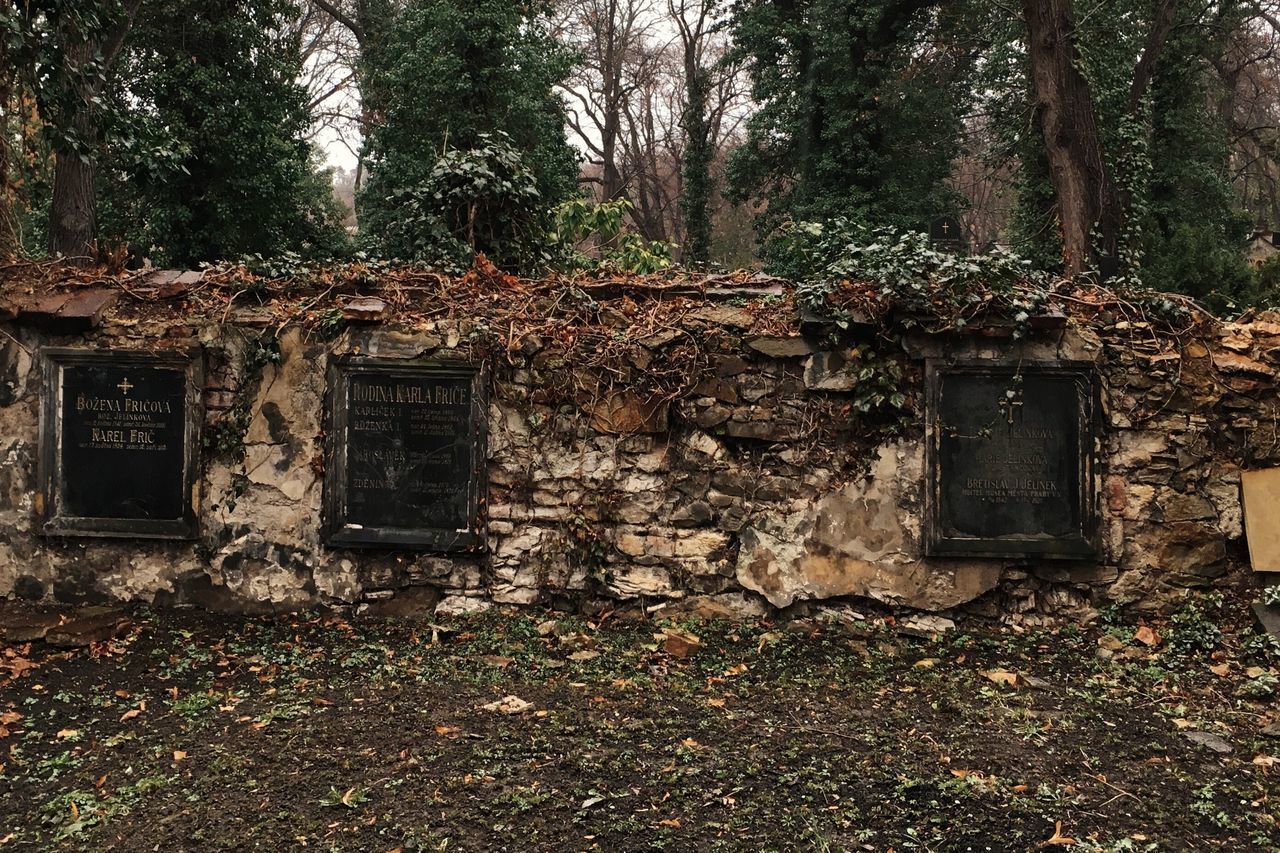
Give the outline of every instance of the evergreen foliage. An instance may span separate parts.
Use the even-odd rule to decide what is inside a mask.
[[[1131,283],[1185,293],[1221,309],[1251,297],[1254,283],[1242,256],[1247,227],[1231,185],[1227,130],[1217,109],[1218,85],[1212,63],[1223,51],[1231,20],[1242,7],[1233,1],[1219,6],[1217,23],[1195,19],[1196,10],[1184,8],[1156,64],[1149,90],[1136,106],[1130,100],[1136,60],[1143,52],[1158,4],[1143,0],[1101,0],[1094,8],[1078,10],[1076,45],[1097,111],[1107,168],[1120,189],[1124,219],[1119,248],[1119,274]],[[994,20],[990,24],[992,46],[978,87],[989,94],[988,111],[999,117],[1004,153],[1019,159],[1018,202],[1012,224],[1011,242],[1040,269],[1060,271],[1062,249],[1053,209],[1055,202],[1039,130],[1018,105],[1029,97],[1028,72],[1020,41],[1026,36],[1016,23]]]
[[[343,240],[328,175],[317,168],[304,135],[310,122],[304,93],[295,82],[301,66],[296,41],[289,38],[284,27],[297,10],[289,0],[184,0],[144,6],[119,67],[114,89],[121,122],[100,176],[100,217],[103,236],[135,242],[166,264],[183,265],[253,254],[266,256],[286,252],[327,255],[341,248]]]
[[[733,154],[728,178],[734,200],[757,200],[765,206],[758,227],[763,237],[785,219],[822,220],[843,217],[890,227],[922,229],[932,217],[957,208],[957,197],[944,185],[956,147],[967,66],[946,50],[926,49],[926,39],[952,23],[926,0],[796,0],[786,3],[763,0],[740,0],[733,9],[732,26],[736,54],[746,62],[758,108],[748,121],[746,142]]]
[[[385,35],[385,43],[367,60],[366,76],[375,81],[373,108],[381,119],[365,143],[370,176],[359,197],[359,211],[366,238],[375,251],[403,258],[451,263],[457,261],[457,239],[503,266],[526,266],[537,260],[536,242],[548,226],[550,209],[576,192],[577,157],[564,138],[565,110],[554,90],[571,68],[571,56],[547,32],[547,5],[484,0],[411,0]]]

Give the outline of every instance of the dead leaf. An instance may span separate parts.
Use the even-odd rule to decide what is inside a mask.
[[[1226,663],[1209,666],[1208,668],[1210,672],[1219,677],[1224,678],[1228,676],[1230,671],[1230,665]]]
[[[732,667],[731,667],[724,672],[724,677],[734,677],[742,674],[748,671],[748,665],[745,663],[740,663]]]
[[[1263,754],[1259,754],[1253,758],[1252,762],[1255,766],[1266,767],[1274,767],[1280,760],[1273,756]]]
[[[57,739],[63,739],[76,736],[79,734],[79,730],[73,729],[61,729],[56,734]]]
[[[173,753],[173,760],[176,762],[184,760],[187,756],[187,752],[182,750],[175,750]]]
[[[8,670],[13,678],[19,678],[32,671],[38,668],[38,665],[23,657],[15,656],[0,662],[0,668]]]
[[[1012,687],[1019,687],[1020,679],[1017,673],[1006,670],[990,670],[979,672],[983,677],[994,683]]]
[[[141,709],[134,708],[124,713],[120,719],[121,723],[135,718],[140,715]]]
[[[665,819],[660,821],[659,820],[659,825],[675,828],[681,828],[681,823],[679,819]]]
[[[1135,632],[1134,639],[1143,644],[1149,647],[1153,647],[1157,645],[1161,642],[1160,636],[1152,629],[1148,626],[1142,624]]]
[[[916,668],[920,668],[924,669],[933,668],[938,662],[938,660],[934,658],[926,658],[918,661],[913,665]]]
[[[572,653],[568,656],[568,660],[576,662],[583,662],[588,661],[600,656],[600,653],[596,651],[583,650]]]
[[[1039,849],[1049,846],[1073,846],[1079,843],[1076,840],[1070,837],[1062,835],[1062,822],[1058,820],[1055,824],[1055,832],[1050,838],[1038,845]]]
[[[482,655],[479,659],[498,668],[505,668],[514,662],[514,658],[495,655]]]
[[[725,706],[726,702],[723,698],[708,698],[707,701],[707,705],[711,707],[721,708]]]
[[[0,725],[8,725],[20,721],[24,716],[18,712],[10,711],[8,712],[0,713]]]

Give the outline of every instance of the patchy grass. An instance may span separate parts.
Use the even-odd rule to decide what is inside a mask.
[[[65,849],[586,850],[1099,850],[1280,850],[1280,803],[1275,726],[1275,651],[1264,638],[1214,621],[1211,604],[1149,634],[1114,619],[1089,632],[957,634],[930,641],[909,639],[879,627],[817,622],[691,625],[610,620],[603,624],[527,611],[490,613],[437,626],[345,621],[339,618],[243,620],[180,612],[138,615],[139,630],[126,639],[74,654],[16,647],[5,654],[35,665],[0,688],[0,849]],[[659,640],[664,628],[695,632],[702,642],[685,658],[689,645]],[[1234,750],[1224,755],[1186,737],[1192,731],[1223,737]],[[513,694],[531,705],[512,715],[483,707]]]

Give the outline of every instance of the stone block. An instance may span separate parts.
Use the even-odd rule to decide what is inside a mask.
[[[768,357],[780,359],[804,357],[810,355],[814,350],[813,346],[801,336],[774,336],[758,336],[748,340],[747,345],[752,349]]]
[[[731,538],[726,532],[715,530],[700,530],[695,532],[678,533],[675,538],[672,556],[683,558],[694,557],[707,558],[718,552],[724,552],[728,546]]]
[[[827,351],[814,354],[805,364],[804,385],[811,390],[847,392],[853,390],[857,384],[857,374],[841,353]]]

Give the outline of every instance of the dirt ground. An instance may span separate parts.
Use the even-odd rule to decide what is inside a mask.
[[[596,621],[545,612],[499,611],[433,624],[296,617],[244,620],[180,611],[134,611],[134,630],[119,639],[68,652],[37,643],[0,647],[0,851],[41,849],[140,850],[820,850],[915,851],[1010,850],[1280,850],[1280,711],[1276,704],[1277,647],[1250,627],[1244,607],[1209,598],[1165,624],[1134,625],[1107,613],[1095,627],[1051,632],[953,632],[934,640],[905,637],[883,616],[748,625],[658,622],[611,616]]]

